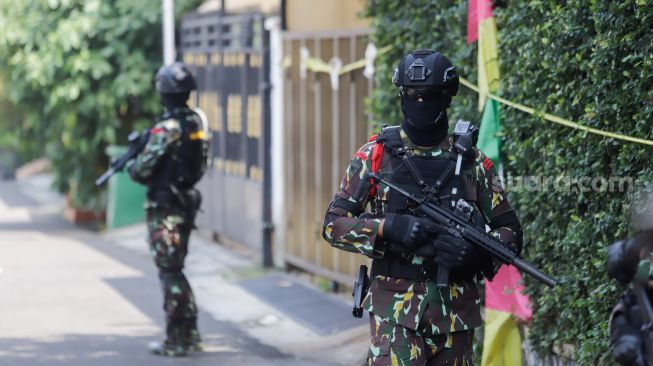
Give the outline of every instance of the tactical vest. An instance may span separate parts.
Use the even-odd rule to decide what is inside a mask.
[[[418,197],[425,197],[434,202],[439,202],[442,206],[453,210],[453,204],[460,199],[466,200],[474,210],[470,213],[474,223],[479,227],[485,228],[485,222],[475,203],[476,199],[476,180],[471,174],[473,167],[475,156],[471,153],[461,155],[460,167],[457,168],[459,154],[452,147],[452,153],[445,152],[436,156],[430,156],[412,155],[406,148],[401,138],[399,126],[385,127],[376,140],[377,144],[374,149],[383,148],[383,155],[387,162],[380,172],[387,180],[404,190]],[[390,250],[386,252],[383,258],[374,260],[372,266],[372,274],[420,281],[434,278],[436,268],[434,264],[414,265],[405,258],[404,254]],[[391,188],[386,195],[386,213],[407,214],[413,214],[411,205],[404,196]],[[373,170],[380,169],[379,154],[374,150],[372,166]],[[392,243],[387,243],[386,248],[397,247]]]
[[[177,148],[171,149],[163,159],[153,175],[148,194],[149,198],[157,201],[161,201],[170,198],[161,198],[171,191],[171,187],[183,192],[192,188],[201,178],[206,170],[208,151],[208,142],[204,133],[202,120],[198,114],[187,108],[174,109],[173,115],[163,115],[163,119],[174,118],[180,122],[181,130],[181,142]]]

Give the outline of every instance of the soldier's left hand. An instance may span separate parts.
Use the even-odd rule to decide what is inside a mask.
[[[416,248],[413,252],[413,254],[419,256],[423,257],[432,258],[436,256],[437,254],[437,250],[435,247],[433,242],[431,242]]]
[[[459,238],[446,234],[438,236],[433,245],[436,251],[435,258],[436,263],[447,267],[451,269],[461,267],[470,262],[474,257],[478,255],[477,251],[474,246],[463,238]]]

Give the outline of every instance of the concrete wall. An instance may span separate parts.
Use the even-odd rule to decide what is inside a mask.
[[[267,14],[277,13],[279,10],[281,0],[226,0],[225,3],[226,13],[260,12]],[[221,6],[221,0],[207,0],[198,8],[198,12],[202,13],[220,10]]]
[[[370,27],[368,19],[361,19],[357,16],[364,8],[365,0],[330,0],[326,1],[314,0],[286,0],[286,14],[287,30],[291,32],[318,31],[335,30],[358,29]]]

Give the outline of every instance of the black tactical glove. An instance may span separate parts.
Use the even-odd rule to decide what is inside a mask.
[[[418,247],[413,250],[413,254],[423,257],[432,258],[437,256],[437,250],[435,247],[433,242],[432,241]]]
[[[383,237],[387,242],[399,247],[400,251],[411,252],[416,248],[420,247],[426,244],[430,244],[437,236],[436,226],[428,220],[411,215],[407,215],[388,213],[385,218],[385,222],[383,228]]]
[[[641,341],[638,336],[627,334],[629,335],[624,335],[614,343],[613,354],[614,358],[619,364],[627,366],[646,366],[646,363],[641,352]]]
[[[474,258],[478,256],[478,252],[473,245],[463,238],[458,238],[448,234],[444,234],[437,237],[433,244],[436,250],[435,262],[440,265],[453,269],[463,266],[468,263]]]

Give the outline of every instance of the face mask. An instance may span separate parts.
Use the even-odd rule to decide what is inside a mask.
[[[412,98],[408,95],[402,95],[402,110],[404,114],[404,119],[402,127],[412,141],[419,146],[436,146],[447,136],[448,128],[448,120],[446,110],[451,101],[451,97],[441,96],[423,99],[417,98]]]
[[[160,96],[160,101],[166,110],[172,111],[176,108],[185,107],[187,101],[189,97],[189,93],[161,93]]]

